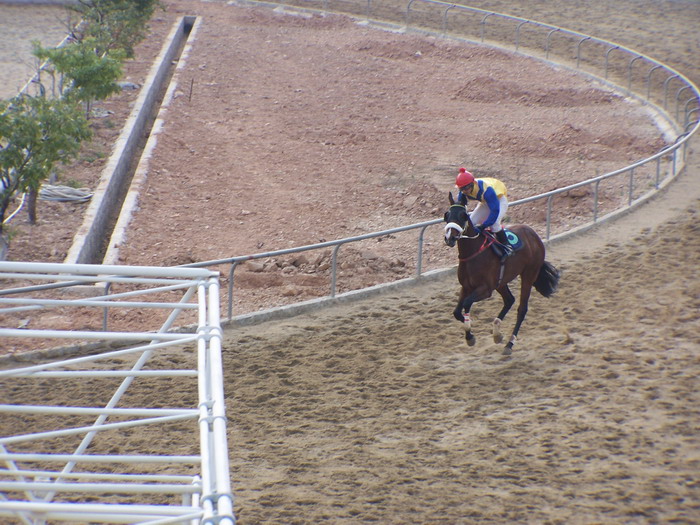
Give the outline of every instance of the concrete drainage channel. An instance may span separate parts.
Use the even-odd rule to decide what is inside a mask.
[[[74,237],[72,245],[64,262],[68,264],[116,264],[118,250],[138,200],[138,194],[146,179],[149,159],[156,144],[158,132],[162,125],[162,115],[172,98],[177,81],[177,72],[184,64],[200,22],[196,16],[183,16],[173,27],[143,86],[132,111],[117,141],[116,146],[104,170],[85,215],[83,223]],[[169,81],[168,89],[160,102],[163,90]],[[144,146],[143,137],[148,137]],[[110,241],[105,245],[107,237]]]

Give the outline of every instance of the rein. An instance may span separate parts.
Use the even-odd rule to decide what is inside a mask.
[[[490,235],[484,234],[484,241],[476,252],[472,254],[466,258],[460,258],[458,259],[460,263],[465,263],[470,261],[475,258],[481,254],[494,244],[497,241]],[[499,275],[496,287],[497,288],[501,285],[503,278],[505,267],[504,261],[501,261]],[[479,233],[476,237],[472,237],[474,238],[478,237]]]
[[[484,241],[480,247],[477,251],[466,258],[458,258],[459,262],[466,262],[471,260],[485,251],[494,244],[495,240],[488,236],[484,235]],[[477,238],[478,236],[472,237],[465,237],[468,238]]]
[[[480,235],[484,234],[484,241],[476,252],[465,258],[461,257],[457,260],[461,263],[465,263],[470,261],[478,256],[492,246],[497,241],[493,236],[477,230],[473,222],[472,221],[469,213],[466,213],[467,221],[464,227],[454,222],[450,222],[446,225],[445,230],[449,228],[460,231],[458,240],[463,238],[472,240],[477,239]],[[496,287],[500,286],[503,278],[505,266],[503,259],[500,264],[500,268],[498,280]],[[470,226],[476,232],[474,236],[465,235],[465,231],[467,231]],[[451,209],[458,206],[466,210],[466,206],[453,203]]]

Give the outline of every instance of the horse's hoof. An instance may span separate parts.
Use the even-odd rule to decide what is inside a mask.
[[[498,344],[502,342],[503,338],[503,336],[500,330],[502,320],[498,317],[494,319],[492,332],[494,343]]]
[[[470,332],[469,331],[466,335],[466,341],[468,346],[474,346],[476,342],[476,337]]]
[[[512,354],[512,345],[511,347],[510,344],[505,346],[502,352],[502,355],[508,356]]]

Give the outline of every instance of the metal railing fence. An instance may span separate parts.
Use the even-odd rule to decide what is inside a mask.
[[[434,0],[411,0],[400,10],[397,2],[337,0],[291,1],[272,4],[344,14],[384,23],[395,23],[407,30],[440,34],[446,37],[464,39],[505,48],[518,53],[557,63],[589,75],[619,91],[650,106],[673,127],[675,136],[672,144],[653,155],[621,168],[562,188],[514,201],[510,205],[509,211],[516,217],[519,205],[539,205],[545,209],[543,224],[529,224],[544,233],[545,243],[565,237],[621,214],[652,196],[683,171],[691,138],[697,137],[700,126],[700,91],[687,77],[659,61],[615,43],[559,27],[500,13]],[[330,275],[329,297],[337,294],[337,261],[340,248],[348,244],[408,231],[418,231],[415,278],[422,276],[424,239],[427,228],[442,223],[437,219],[415,224],[343,239],[287,249],[201,262],[184,266],[201,268],[230,265],[229,272],[227,315],[229,320],[233,318],[234,273],[238,265],[247,261],[333,247]],[[578,214],[575,225],[555,233],[554,229],[557,200],[581,189],[588,200],[588,218]],[[601,185],[612,181],[620,187],[620,199],[612,209],[601,204]]]
[[[230,485],[223,383],[218,273],[202,269],[0,262],[1,281],[18,283],[9,293],[0,293],[0,339],[6,352],[17,340],[44,341],[67,341],[82,345],[93,341],[92,353],[71,358],[42,359],[39,364],[0,369],[0,516],[34,524],[58,521],[105,523],[234,523],[233,498]],[[83,313],[105,306],[134,317],[145,310],[164,319],[157,332],[113,331],[90,325],[91,317]],[[65,289],[34,284],[49,281],[53,283],[76,283],[118,286],[120,293],[86,298],[64,297]],[[196,333],[172,331],[177,319],[190,311],[196,318]],[[198,442],[190,438],[173,445],[172,436],[182,432],[199,435],[198,453],[188,453]],[[27,321],[25,316],[39,309],[50,314]]]

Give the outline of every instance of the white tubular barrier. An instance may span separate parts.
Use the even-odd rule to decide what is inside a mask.
[[[199,385],[200,405],[200,439],[202,446],[202,467],[203,477],[202,504],[204,511],[203,523],[233,523],[233,496],[231,492],[228,459],[220,453],[227,450],[226,421],[221,354],[221,343],[222,333],[219,320],[219,294],[218,283],[210,279],[209,283],[199,285],[202,292],[209,286],[209,294],[200,293],[200,312],[198,332],[201,336],[198,341],[199,371],[204,377],[200,377]]]
[[[43,357],[39,363],[0,370],[0,390],[2,396],[0,430],[0,516],[29,524],[60,521],[104,523],[235,523],[228,460],[222,362],[218,272],[200,269],[133,267],[0,262],[0,336],[7,342],[28,340],[77,341],[76,348],[59,347],[55,350],[88,349],[91,355],[50,360]],[[105,330],[107,316],[132,311],[154,312],[164,318],[151,331]],[[197,404],[178,406],[149,405],[150,397],[131,393],[138,385],[145,390],[162,386],[180,394],[189,388]],[[188,439],[175,452],[167,439],[167,435],[183,425],[199,427],[199,448],[194,441],[192,455],[172,454],[187,448]],[[85,381],[111,381],[113,392],[97,386],[97,392],[107,392],[107,397],[93,406],[77,406],[93,394],[80,386]],[[195,334],[172,330],[179,318],[195,310],[198,322]],[[139,430],[152,433],[133,446],[124,436],[139,436]],[[85,300],[85,287],[101,296]],[[22,318],[27,315],[34,316],[28,324]],[[163,404],[163,394],[152,398]],[[78,288],[82,297],[71,297]],[[79,311],[79,318],[65,312]],[[75,502],[88,497],[91,503]],[[174,394],[172,404],[181,398]],[[148,454],[137,453],[145,447]]]

